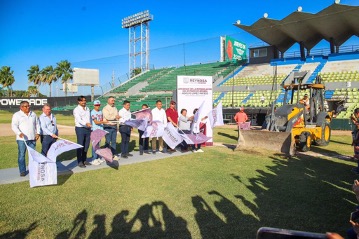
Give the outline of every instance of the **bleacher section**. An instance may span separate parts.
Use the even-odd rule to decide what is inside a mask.
[[[339,89],[335,89],[332,96],[330,100],[339,102],[338,103],[338,105],[343,103],[343,106],[344,110],[339,113],[336,118],[342,119],[343,118],[349,118],[355,108],[359,108],[359,93],[358,88],[341,88]]]
[[[239,73],[222,84],[224,86],[241,85],[245,85],[249,86],[254,85],[271,85],[273,82],[274,71],[274,67],[268,64],[259,64],[257,65],[249,65],[242,69]],[[277,82],[282,82],[290,72],[298,65],[294,64],[284,65],[277,66]]]
[[[245,65],[241,66],[237,64],[219,62],[178,67],[173,67],[151,70],[139,75],[102,96],[99,99],[104,106],[107,102],[107,97],[111,95],[116,98],[116,107],[121,108],[123,100],[129,100],[131,103],[131,110],[134,111],[141,109],[142,104],[147,103],[151,108],[155,107],[155,103],[158,99],[162,100],[165,109],[168,105],[176,88],[178,75],[202,75],[213,76],[213,104],[216,105],[221,101],[224,108],[229,107],[239,107],[243,106],[247,107],[262,108],[269,107],[273,101],[278,105],[283,104],[283,91],[280,85],[285,78],[293,71],[307,71],[311,72],[311,79],[314,80],[317,74],[321,77],[326,87],[325,97],[326,101],[325,107],[331,107],[330,110],[336,110],[338,105],[343,105],[342,110],[335,116],[340,119],[347,119],[355,108],[359,107],[359,54],[353,54],[353,59],[346,55],[346,59],[342,60],[337,54],[333,60],[330,56],[326,57],[311,57],[303,61],[297,59],[292,61],[277,60],[270,64]],[[278,89],[271,94],[275,65],[277,68],[277,84],[274,89]],[[76,105],[69,105],[61,107],[56,107],[60,110],[69,111],[74,109]],[[305,93],[309,93],[309,91],[301,91],[299,97],[302,98]],[[297,101],[297,95],[294,95],[292,100]],[[88,102],[88,106],[92,109],[92,102]]]
[[[233,99],[233,103],[234,107],[239,107],[243,106],[250,107],[268,107],[280,92],[280,90],[279,90],[272,95],[273,99],[271,99],[271,93],[270,89],[265,91],[261,91],[249,92],[244,91],[240,92],[228,92],[224,93],[224,97],[221,99],[223,107],[232,107],[232,97]],[[213,99],[217,99],[218,95],[218,93],[214,93],[213,95]],[[262,104],[261,100],[262,94],[264,96],[264,100]]]
[[[187,66],[166,68],[154,70],[151,70],[139,75],[102,96],[98,99],[105,105],[109,95],[116,97],[116,107],[121,109],[123,100],[129,100],[131,103],[131,110],[133,111],[141,109],[142,104],[148,104],[150,108],[155,107],[155,103],[159,98],[163,103],[163,107],[168,107],[169,103],[172,98],[173,91],[175,91],[177,86],[177,75],[196,75],[213,76],[214,80],[223,78],[239,66],[237,64],[226,62],[217,62],[213,63],[201,64]]]

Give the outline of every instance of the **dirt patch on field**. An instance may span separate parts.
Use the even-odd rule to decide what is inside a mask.
[[[5,136],[14,136],[15,138],[15,135],[11,128],[11,124],[0,124],[0,137]],[[70,126],[58,125],[59,132],[60,136],[63,135],[75,135],[75,128],[74,126]]]

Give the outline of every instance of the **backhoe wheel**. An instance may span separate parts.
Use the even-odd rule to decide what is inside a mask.
[[[316,140],[315,143],[320,146],[325,146],[329,144],[331,135],[331,130],[330,126],[328,122],[324,122],[326,123],[323,123],[322,127],[322,131],[321,138]]]
[[[299,149],[304,152],[305,152],[309,151],[311,147],[312,139],[311,134],[308,132],[302,132],[300,136],[299,137],[300,142],[299,143]]]

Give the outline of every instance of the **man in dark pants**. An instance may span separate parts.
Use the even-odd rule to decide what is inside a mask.
[[[83,96],[79,96],[78,99],[78,106],[73,110],[73,114],[75,119],[75,130],[77,138],[77,143],[83,146],[82,148],[77,149],[77,156],[78,166],[82,168],[86,168],[86,165],[91,165],[90,163],[86,161],[87,157],[87,153],[89,146],[90,142],[91,126],[90,112],[88,107],[86,107],[86,98]]]
[[[107,101],[107,105],[102,109],[103,117],[105,119],[111,122],[104,124],[104,129],[109,133],[105,135],[106,142],[105,143],[105,147],[107,147],[111,149],[113,155],[113,159],[116,160],[120,159],[119,158],[116,154],[116,148],[117,128],[117,123],[112,122],[115,121],[119,120],[120,116],[118,115],[118,111],[116,107],[115,106],[115,99],[113,96],[109,96]]]
[[[120,124],[119,131],[121,135],[121,158],[128,158],[128,156],[133,156],[133,155],[129,153],[129,148],[128,150],[130,139],[130,138],[132,127],[129,126],[124,124],[126,121],[131,119],[130,104],[130,102],[126,100],[125,100],[123,104],[123,108],[119,111],[120,120],[119,121]]]
[[[40,126],[40,137],[42,145],[42,149],[40,153],[46,156],[48,151],[52,144],[56,142],[56,140],[58,137],[58,130],[57,125],[56,118],[51,112],[51,108],[50,104],[46,103],[45,103],[42,109],[43,113],[39,116]]]

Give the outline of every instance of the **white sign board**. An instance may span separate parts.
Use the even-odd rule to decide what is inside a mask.
[[[210,112],[212,111],[212,76],[177,76],[177,109],[179,114],[182,109],[187,109],[187,116],[192,116],[194,108],[199,108],[203,101],[204,101],[202,113],[198,116],[201,119],[206,116]],[[211,139],[205,143],[207,145],[213,145],[213,132],[209,121],[207,118],[206,129],[206,136],[211,137]]]
[[[74,93],[78,92],[78,86],[74,84],[70,83],[63,83],[63,89],[65,92],[65,87],[67,87],[67,92],[70,93]]]
[[[99,85],[99,70],[97,69],[90,69],[78,68],[74,68],[73,71],[73,84],[78,85]]]

